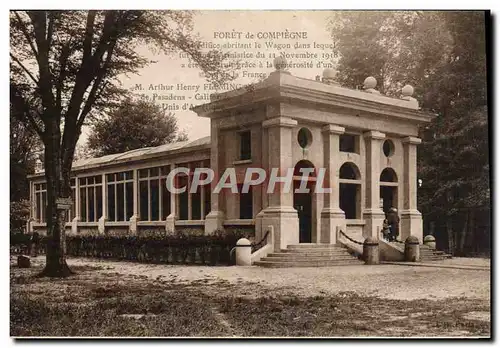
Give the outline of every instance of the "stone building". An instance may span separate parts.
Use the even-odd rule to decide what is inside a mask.
[[[234,228],[251,230],[259,241],[266,226],[274,226],[276,249],[299,243],[336,243],[340,232],[378,238],[385,212],[391,207],[397,208],[401,219],[400,239],[412,235],[423,241],[422,219],[417,207],[416,151],[420,140],[417,136],[419,127],[431,121],[432,115],[419,110],[418,102],[412,96],[413,88],[407,84],[402,90],[402,98],[393,98],[382,95],[376,90],[377,81],[371,76],[366,79],[362,91],[340,87],[335,81],[335,71],[326,69],[320,81],[295,77],[286,71],[284,62],[276,59],[275,70],[263,81],[245,88],[213,95],[210,102],[192,109],[201,117],[209,117],[211,124],[210,137],[186,142],[136,150],[74,163],[72,184],[74,203],[68,217],[67,230],[75,234],[93,230],[100,233],[139,233],[144,230],[159,229],[170,231],[182,228],[196,229],[208,234],[219,228],[229,229]],[[294,168],[294,187],[300,186],[300,168],[314,168],[306,183],[311,193],[287,192],[281,189],[268,194],[266,182],[254,187],[247,193],[234,193],[226,189],[217,194],[212,191],[217,181],[227,167],[235,167],[238,185],[243,184],[246,168],[264,168],[268,174],[276,167],[283,176],[288,168]],[[167,174],[175,167],[208,167],[214,170],[216,180],[192,193],[172,194],[165,188]],[[32,208],[29,229],[44,231],[44,207],[46,196],[43,172],[30,177]],[[320,168],[325,168],[324,186],[331,188],[331,193],[314,193]],[[190,185],[191,171],[189,175],[181,174],[176,178],[181,185]]]

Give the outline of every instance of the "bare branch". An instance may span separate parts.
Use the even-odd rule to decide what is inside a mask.
[[[39,82],[29,70],[24,66],[20,60],[11,53],[10,54],[11,58],[24,70],[37,86],[39,85]]]
[[[13,11],[15,14],[18,21],[20,25],[21,30],[23,33],[33,52],[36,59],[38,60],[38,52],[33,43],[31,39],[28,31],[26,26],[24,22],[21,18],[17,11]]]

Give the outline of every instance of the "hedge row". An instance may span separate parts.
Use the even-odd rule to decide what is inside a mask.
[[[211,235],[195,235],[187,233],[180,233],[173,235],[169,235],[152,232],[139,236],[118,236],[96,235],[66,236],[66,243],[67,255],[81,257],[93,257],[97,258],[134,261],[144,263],[191,264],[216,265],[229,265],[234,263],[234,257],[231,258],[230,252],[240,237],[249,237],[238,231],[230,232],[217,231]],[[11,246],[28,245],[31,236],[26,235],[11,238]],[[41,236],[38,249],[42,252],[46,248],[47,238]]]

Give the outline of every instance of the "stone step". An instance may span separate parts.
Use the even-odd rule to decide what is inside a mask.
[[[355,260],[357,259],[349,255],[345,255],[347,256],[335,256],[329,257],[325,256],[317,257],[292,256],[268,256],[261,259],[264,261],[295,261],[299,262],[318,261],[344,261]]]
[[[346,249],[295,249],[293,250],[280,250],[280,253],[293,254],[323,254],[327,255],[338,254],[343,254],[348,252],[348,250]]]
[[[255,266],[256,265],[263,267],[274,268],[297,267],[317,267],[338,266],[361,265],[365,263],[354,258],[349,259],[351,260],[342,260],[338,261],[334,260],[322,261],[263,261],[265,260],[255,262]]]
[[[295,253],[314,252],[340,252],[348,250],[346,249],[338,247],[336,248],[304,248],[288,249],[284,249],[280,250],[280,252],[289,253]]]
[[[271,257],[291,257],[308,258],[312,257],[319,258],[326,258],[347,257],[353,257],[352,255],[347,252],[343,253],[328,254],[320,253],[275,253],[269,254],[266,256]]]
[[[320,248],[326,248],[330,249],[341,248],[343,248],[339,246],[334,244],[310,243],[303,243],[299,244],[288,245],[287,248],[288,249],[298,249],[311,248],[315,249]]]
[[[350,255],[348,251],[346,250],[342,250],[340,251],[331,251],[333,252],[326,251],[322,251],[314,252],[316,251],[298,252],[291,251],[281,252],[277,252],[268,254],[268,256],[279,256],[283,255],[298,256],[329,256],[327,257],[334,256],[341,256]]]

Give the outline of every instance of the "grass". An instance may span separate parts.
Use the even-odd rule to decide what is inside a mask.
[[[474,299],[456,298],[437,301],[416,300],[412,301],[392,300],[362,296],[348,292],[330,296],[298,297],[287,291],[269,290],[272,295],[254,298],[235,295],[237,287],[245,287],[245,283],[233,284],[224,281],[210,282],[203,280],[190,283],[180,283],[170,280],[103,272],[97,267],[71,267],[77,274],[65,279],[35,278],[39,268],[23,269],[11,267],[11,309],[10,316],[12,336],[64,336],[197,337],[218,337],[243,336],[247,337],[360,336],[399,336],[404,337],[453,336],[490,336],[490,325],[488,321],[465,319],[464,315],[472,311],[490,312],[489,302]]]

